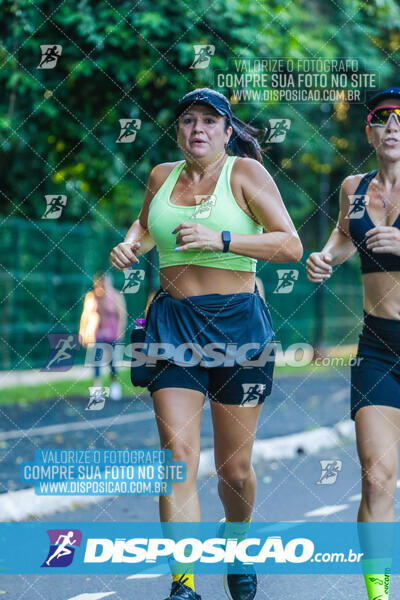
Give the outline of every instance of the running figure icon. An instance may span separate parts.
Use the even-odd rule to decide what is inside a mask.
[[[57,60],[61,57],[62,49],[60,45],[41,45],[41,49],[42,55],[39,64],[36,68],[43,69],[50,69],[55,67]]]
[[[60,558],[64,556],[68,555],[72,553],[71,549],[66,546],[70,544],[72,545],[78,542],[76,539],[72,539],[74,534],[73,531],[69,531],[68,534],[59,536],[56,542],[57,548],[53,554],[48,559],[45,564],[49,566],[51,561],[55,558]]]
[[[66,351],[76,348],[76,344],[72,344],[74,337],[73,335],[70,335],[66,338],[60,338],[55,348],[59,351],[55,355],[49,362],[46,367],[47,370],[49,370],[51,365],[56,362],[58,363],[64,360],[71,359],[71,354]]]

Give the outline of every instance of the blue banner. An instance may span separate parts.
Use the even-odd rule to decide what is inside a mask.
[[[392,573],[400,573],[398,523],[340,523],[312,522],[242,523],[139,523],[135,522],[105,523],[0,523],[0,573],[30,573],[39,574],[59,572],[76,574],[107,573],[136,574],[146,572],[150,567],[152,572],[167,573],[174,569],[178,573],[183,564],[193,563],[194,573],[224,573],[228,567],[233,572],[253,569],[260,573],[293,574],[341,574],[362,573],[384,573],[390,563]],[[360,539],[373,540],[373,552],[364,545],[360,550]],[[395,540],[393,555],[388,556],[391,540]]]

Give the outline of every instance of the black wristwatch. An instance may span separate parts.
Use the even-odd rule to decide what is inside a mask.
[[[223,252],[227,252],[229,251],[229,247],[231,240],[231,235],[229,231],[222,231],[222,239],[224,244],[223,251]]]

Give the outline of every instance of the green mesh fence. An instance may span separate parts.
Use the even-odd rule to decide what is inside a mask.
[[[112,247],[122,240],[125,233],[97,223],[89,224],[64,223],[57,220],[28,221],[10,218],[3,224],[0,238],[2,306],[0,321],[0,370],[39,368],[45,365],[49,349],[47,335],[51,333],[77,333],[85,294],[92,287],[94,272],[107,269],[112,275],[115,288],[121,290],[124,284],[124,275],[110,267],[109,256]],[[301,262],[292,264],[258,263],[258,274],[264,283],[266,299],[270,306],[277,338],[285,349],[291,343],[305,342],[331,345],[356,343],[361,326],[362,308],[362,292],[357,258],[339,267],[330,281],[321,289],[307,280],[305,270],[306,252]],[[137,268],[145,270],[145,277],[137,292],[125,294],[128,313],[128,322],[125,340],[127,342],[136,317],[143,316],[149,292],[158,287],[157,256],[154,252],[141,258]],[[279,269],[293,269],[299,273],[290,293],[276,293]],[[74,364],[83,363],[85,352],[82,348]]]

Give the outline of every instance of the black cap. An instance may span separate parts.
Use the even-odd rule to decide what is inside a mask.
[[[226,97],[220,93],[208,88],[200,88],[188,93],[180,99],[175,109],[175,119],[177,120],[186,108],[196,103],[203,103],[208,105],[215,109],[220,114],[228,117],[230,122],[232,121],[232,114],[230,104]]]
[[[370,112],[375,108],[377,104],[386,99],[390,99],[391,98],[400,100],[400,87],[393,87],[382,91],[378,93],[373,96],[368,100],[367,105],[369,112]]]

